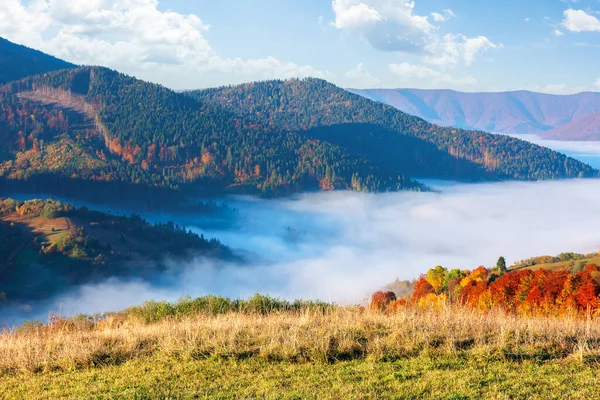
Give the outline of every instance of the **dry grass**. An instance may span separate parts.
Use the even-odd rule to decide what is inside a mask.
[[[389,314],[350,308],[337,308],[324,312],[313,311],[275,312],[267,315],[236,313],[212,316],[198,315],[181,318],[168,318],[149,324],[119,314],[97,322],[59,321],[50,326],[6,332],[0,335],[0,375],[22,372],[31,373],[85,369],[118,364],[134,359],[157,355],[177,360],[221,358],[238,359],[255,358],[272,361],[329,363],[343,360],[366,359],[374,361],[389,361],[428,355],[471,357],[475,359],[513,360],[564,360],[568,362],[597,362],[600,358],[600,322],[592,319],[548,318],[523,318],[496,313],[484,314],[456,306],[450,306],[441,311],[426,311],[408,308]]]

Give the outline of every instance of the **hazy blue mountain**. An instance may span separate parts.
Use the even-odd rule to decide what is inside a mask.
[[[524,91],[489,93],[466,93],[449,90],[397,89],[369,89],[363,90],[349,89],[353,93],[361,95],[372,100],[380,101],[407,113],[418,116],[434,124],[502,133],[529,134],[538,134],[550,131],[600,112],[600,93],[586,92],[573,95],[554,95]],[[580,124],[570,125],[572,131],[567,134],[563,131],[556,135],[550,134],[544,136],[566,140],[577,136]],[[580,140],[598,140],[598,136],[583,135]],[[585,125],[588,131],[598,131],[598,127],[589,127],[589,120]],[[600,121],[597,117],[594,121]]]
[[[75,65],[33,49],[13,43],[5,39],[0,37],[0,84],[2,84],[24,78],[28,76],[64,69],[76,67]]]
[[[600,140],[600,113],[596,113],[591,115],[575,120],[567,124],[558,127],[549,131],[542,133],[541,136],[547,139],[559,140],[582,141],[596,141]]]

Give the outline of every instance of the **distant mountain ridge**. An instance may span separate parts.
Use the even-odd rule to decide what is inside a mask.
[[[555,132],[552,130],[571,124],[600,112],[600,93],[592,92],[584,92],[572,95],[555,95],[525,91],[477,93],[467,93],[450,90],[406,89],[349,89],[350,92],[390,105],[402,111],[422,118],[437,125],[479,130],[491,132],[513,134],[540,134],[546,138],[562,140],[600,140],[600,125],[589,126],[590,121],[581,123],[586,126],[586,131],[581,131],[581,124],[573,124],[568,131],[562,129]],[[593,119],[600,123],[600,118]]]
[[[28,76],[64,69],[74,68],[76,65],[62,60],[36,50],[20,45],[11,42],[5,39],[0,37],[0,85],[27,77]]]

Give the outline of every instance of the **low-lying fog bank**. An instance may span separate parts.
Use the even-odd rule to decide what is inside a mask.
[[[442,186],[443,193],[414,193],[368,194],[341,192],[310,194],[287,200],[261,200],[249,198],[228,198],[228,204],[239,209],[236,223],[228,228],[206,228],[200,215],[168,216],[175,222],[210,237],[217,237],[225,244],[244,252],[251,262],[245,266],[221,264],[201,260],[185,266],[184,273],[158,285],[142,282],[123,282],[111,280],[99,285],[84,286],[28,313],[17,313],[19,318],[46,318],[48,310],[60,310],[65,315],[116,310],[148,300],[175,300],[183,295],[197,296],[210,293],[234,297],[246,297],[258,292],[286,298],[317,298],[328,301],[359,302],[370,293],[396,278],[412,279],[433,266],[441,264],[449,268],[471,269],[483,264],[491,267],[502,254],[510,264],[519,259],[546,254],[554,255],[564,251],[591,252],[600,249],[600,235],[597,228],[600,224],[600,180],[578,180],[536,183],[455,184]],[[150,220],[164,220],[167,216],[143,214]]]

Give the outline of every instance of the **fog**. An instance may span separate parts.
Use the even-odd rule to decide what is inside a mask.
[[[447,182],[427,182],[439,189],[441,193],[414,193],[368,194],[341,192],[309,194],[286,200],[260,200],[242,197],[226,199],[229,204],[239,209],[235,222],[227,227],[205,228],[206,217],[195,215],[180,216],[144,215],[151,220],[170,219],[208,237],[216,237],[246,257],[248,262],[242,265],[199,259],[187,265],[172,265],[184,273],[169,275],[159,283],[111,280],[101,284],[87,285],[65,294],[21,317],[44,318],[50,309],[68,315],[119,310],[146,300],[175,300],[184,295],[197,296],[211,294],[245,298],[258,292],[288,299],[319,299],[344,303],[359,303],[372,292],[396,279],[413,279],[438,263],[449,268],[471,269],[480,265],[493,266],[500,255],[505,256],[509,264],[520,259],[544,254],[555,255],[563,251],[592,252],[600,249],[600,235],[596,232],[600,222],[600,180],[577,180],[538,183],[451,184]]]
[[[583,162],[588,164],[597,169],[600,169],[600,141],[570,141],[548,140],[534,134],[514,134],[509,136],[511,136],[561,152],[571,157],[578,159]]]

